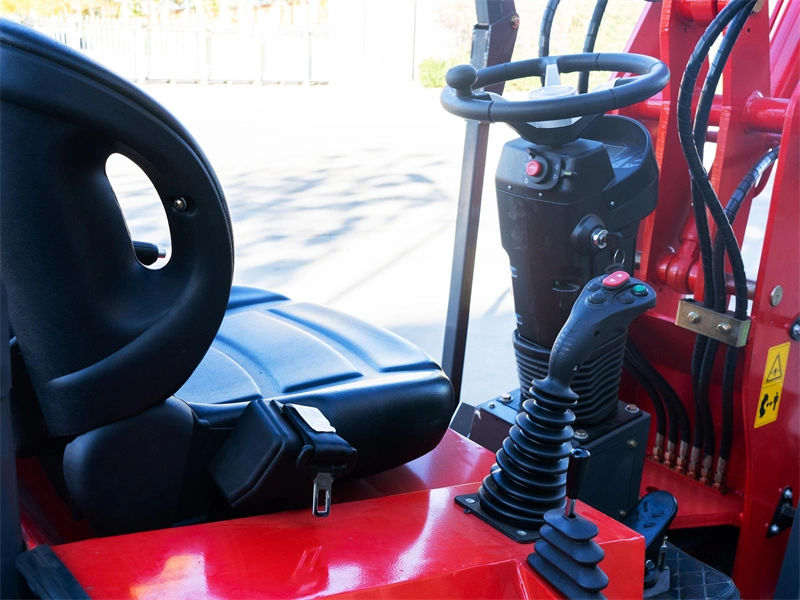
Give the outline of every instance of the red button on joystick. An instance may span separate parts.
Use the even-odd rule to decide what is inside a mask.
[[[603,285],[607,287],[612,288],[618,287],[626,283],[630,278],[627,272],[623,271],[616,271],[611,274],[605,277],[602,281]]]
[[[525,169],[527,174],[532,177],[538,176],[543,171],[543,166],[541,162],[535,160],[531,160],[531,161],[527,163]]]

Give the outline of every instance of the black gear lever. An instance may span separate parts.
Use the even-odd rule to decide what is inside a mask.
[[[587,450],[575,447],[571,452],[567,474],[567,507],[563,513],[558,509],[549,510],[544,517],[545,523],[540,530],[541,539],[535,543],[535,552],[528,557],[528,563],[541,576],[569,599],[605,598],[600,592],[608,585],[608,578],[598,565],[604,559],[604,551],[592,540],[599,532],[598,527],[574,511],[575,501],[584,482],[590,456]]]
[[[589,451],[582,448],[574,448],[571,452],[567,473],[566,484],[566,488],[567,504],[565,510],[565,517],[573,517],[575,504],[585,480],[590,455]]]

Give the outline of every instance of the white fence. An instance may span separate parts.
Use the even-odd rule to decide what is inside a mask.
[[[163,27],[131,25],[82,23],[74,25],[36,25],[39,31],[87,55],[126,78],[136,81],[241,82],[262,83],[282,82],[291,83],[327,83],[333,80],[330,36],[327,31],[253,30]]]

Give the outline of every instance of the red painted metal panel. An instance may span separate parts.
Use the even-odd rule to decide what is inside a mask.
[[[767,528],[784,487],[800,490],[800,344],[789,336],[789,328],[800,313],[800,239],[798,233],[800,222],[800,203],[797,198],[800,187],[800,84],[791,97],[781,144],[781,150],[770,207],[753,307],[753,323],[743,369],[744,377],[740,398],[744,427],[744,443],[746,450],[746,480],[744,514],[734,572],[734,576],[744,597],[770,596],[773,588],[765,588],[764,581],[775,583],[779,571],[789,532],[766,540]],[[761,394],[765,371],[771,368],[767,363],[770,348],[790,343],[787,365],[781,365],[785,372],[777,420],[757,428],[753,427],[761,402]],[[784,295],[778,306],[771,306],[770,297],[776,286],[781,286]]]
[[[332,596],[397,598],[420,597],[554,597],[524,562],[534,546],[516,543],[453,504],[455,494],[475,492],[477,484],[373,499],[337,505],[327,519],[314,518],[307,510],[80,542],[53,548],[83,586],[94,597],[135,598],[159,598],[198,597],[227,598],[279,597],[288,598]],[[578,511],[601,526],[597,540],[607,553],[601,565],[611,580],[605,594],[611,598],[634,598],[642,592],[644,539],[620,524],[582,504]]]

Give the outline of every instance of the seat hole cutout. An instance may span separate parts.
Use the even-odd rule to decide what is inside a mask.
[[[124,217],[132,243],[132,252],[136,260],[148,269],[160,269],[168,263],[171,255],[171,238],[167,218],[161,201],[151,181],[138,165],[123,155],[115,153],[108,158],[106,164],[106,174],[111,184]]]

